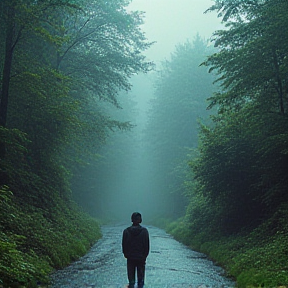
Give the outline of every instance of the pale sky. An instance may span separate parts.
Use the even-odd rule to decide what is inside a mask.
[[[129,9],[143,11],[145,12],[145,24],[141,27],[149,41],[158,41],[145,53],[150,60],[157,62],[169,57],[174,50],[176,44],[183,43],[188,39],[192,40],[198,32],[202,38],[203,37],[208,40],[214,31],[221,28],[220,19],[216,17],[216,13],[205,13],[203,12],[215,3],[211,0],[135,0],[129,5]]]

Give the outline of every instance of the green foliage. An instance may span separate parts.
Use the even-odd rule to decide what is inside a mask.
[[[176,240],[178,240],[185,244],[185,245],[189,245],[190,243],[190,232],[188,228],[187,230],[187,224],[185,220],[185,218],[181,218],[176,221],[170,222],[166,227],[167,232],[174,236]]]
[[[288,158],[287,150],[288,136],[288,128],[287,113],[288,109],[287,62],[287,33],[283,32],[288,22],[287,12],[287,1],[237,1],[216,1],[210,10],[217,10],[225,23],[227,29],[215,32],[215,45],[219,48],[218,52],[208,57],[204,64],[217,73],[221,89],[210,98],[210,107],[218,108],[218,114],[212,117],[213,125],[201,125],[198,152],[191,156],[190,161],[191,172],[187,175],[186,192],[189,202],[184,220],[185,224],[180,224],[169,230],[184,242],[189,244],[193,248],[205,253],[225,268],[237,281],[238,287],[274,287],[288,284],[287,262],[288,258],[287,244],[288,180],[287,176]]]
[[[25,203],[19,203],[16,197],[12,193],[8,186],[3,186],[0,190],[0,207],[1,215],[0,226],[1,230],[0,237],[0,278],[5,286],[15,282],[26,284],[32,281],[40,281],[46,284],[49,280],[49,274],[53,269],[62,268],[86,253],[91,246],[101,235],[99,225],[96,221],[79,211],[77,207],[72,203],[68,205],[59,199],[57,203],[57,209],[50,211],[38,208]]]
[[[257,287],[276,287],[288,284],[288,269],[287,265],[288,257],[288,250],[287,243],[288,239],[287,212],[287,205],[283,205],[280,210],[274,216],[252,231],[248,233],[244,232],[236,235],[224,237],[215,233],[212,234],[203,227],[200,232],[193,229],[193,225],[190,224],[188,219],[180,219],[171,224],[166,226],[166,230],[178,240],[194,249],[206,254],[219,265],[225,268],[228,276],[236,279],[238,288]],[[275,222],[277,222],[277,232],[271,236],[271,228],[275,229]],[[192,227],[192,230],[186,227]]]
[[[205,101],[213,92],[213,76],[208,74],[205,67],[198,67],[208,54],[213,52],[199,35],[196,35],[192,42],[187,41],[176,46],[174,51],[171,55],[171,60],[162,63],[161,71],[156,76],[154,97],[151,101],[152,107],[148,115],[149,119],[144,138],[146,149],[145,153],[150,167],[150,175],[151,186],[155,191],[153,197],[158,197],[164,199],[163,203],[163,207],[157,207],[158,210],[163,211],[170,217],[178,217],[183,214],[183,209],[186,204],[186,200],[183,194],[184,190],[182,185],[185,173],[187,167],[186,156],[188,152],[188,147],[196,147],[198,140],[197,134],[198,130],[198,118],[206,119],[208,115]]]
[[[33,163],[37,170],[45,165],[50,166],[50,161],[66,167],[72,163],[81,162],[85,156],[90,157],[95,154],[95,150],[101,146],[109,133],[113,129],[126,129],[132,127],[127,123],[122,123],[103,113],[100,100],[106,100],[118,107],[117,96],[120,90],[129,90],[131,86],[128,79],[134,74],[148,71],[154,66],[140,53],[150,47],[139,27],[142,22],[142,17],[140,13],[128,13],[124,7],[130,2],[119,0],[112,3],[95,1],[65,1],[57,0],[52,3],[48,0],[36,4],[32,1],[18,3],[5,1],[5,5],[11,9],[15,15],[11,21],[3,21],[6,26],[16,27],[13,36],[13,47],[12,54],[9,60],[13,60],[11,68],[11,82],[3,80],[5,84],[9,85],[9,104],[7,125],[11,128],[15,127],[27,133],[28,139],[32,140],[30,152],[35,154],[31,156],[38,163]],[[1,33],[1,39],[6,39],[6,33],[5,28]],[[0,52],[1,58],[5,53],[5,45],[3,45]],[[4,8],[1,14],[7,20],[7,12]],[[6,59],[1,59],[2,72]],[[10,75],[6,75],[9,80]]]
[[[287,160],[285,144],[287,140],[287,122],[284,117],[278,114],[259,114],[249,107],[238,113],[228,114],[215,124],[214,128],[202,127],[200,152],[200,156],[190,162],[198,187],[191,193],[193,200],[196,193],[200,199],[204,197],[211,204],[211,208],[215,213],[214,218],[217,222],[220,229],[225,228],[229,233],[249,224],[257,224],[258,217],[266,215],[275,210],[282,201],[287,201],[285,190],[287,186],[286,168]]]
[[[280,39],[278,33],[282,31],[282,22],[273,22],[272,18],[279,14],[283,17],[282,12],[288,3],[284,1],[260,1],[254,4],[232,3],[224,1],[215,5],[211,9],[222,10],[226,13],[224,17],[229,25],[230,29],[215,32],[215,44],[220,47],[220,51],[209,57],[205,64],[217,72],[223,89],[210,98],[211,106],[218,105],[218,115],[213,117],[214,127],[201,126],[199,155],[190,162],[197,188],[190,193],[192,199],[205,197],[212,206],[210,215],[214,214],[211,227],[216,224],[223,233],[231,233],[238,232],[244,227],[255,227],[265,218],[275,212],[281,203],[288,201],[286,190],[288,183],[286,172],[288,160],[287,155],[288,124],[287,119],[287,93],[282,93],[287,85],[285,75],[287,71],[286,61],[287,51],[281,43],[276,46]],[[259,24],[263,19],[265,14],[271,21],[265,26]],[[235,11],[241,12],[246,20],[234,16]],[[272,35],[271,31],[277,29],[277,33]],[[261,45],[262,52],[259,52],[258,45]],[[262,55],[255,54],[256,50]],[[255,76],[260,74],[259,79]]]
[[[285,12],[287,9],[287,1],[283,0],[267,0],[263,1],[251,1],[247,2],[239,1],[215,1],[218,3],[210,8],[213,10],[217,10],[220,14],[225,19],[226,25],[229,29],[221,30],[214,33],[214,37],[215,44],[221,51],[209,57],[205,64],[210,66],[210,70],[216,70],[219,76],[218,81],[221,81],[223,91],[211,98],[213,104],[220,104],[221,112],[231,108],[238,109],[245,103],[256,100],[258,104],[265,105],[271,112],[276,110],[282,113],[287,113],[287,82],[286,78],[287,64],[287,52],[288,44],[287,33],[284,32],[288,22],[288,18]]]
[[[118,107],[117,96],[120,90],[130,90],[129,78],[134,74],[149,71],[153,65],[146,61],[142,52],[150,46],[139,27],[142,22],[142,16],[138,13],[128,13],[125,8],[130,1],[67,1],[6,1],[1,2],[0,19],[1,28],[0,35],[0,63],[1,83],[5,89],[1,89],[0,166],[0,283],[7,287],[14,282],[32,286],[36,280],[47,282],[49,272],[53,269],[62,268],[85,253],[100,236],[99,223],[81,212],[71,200],[71,179],[81,164],[86,163],[93,159],[111,131],[131,129],[130,123],[119,121],[104,111],[104,100]],[[10,53],[4,53],[7,46]]]
[[[86,253],[91,246],[100,236],[99,224],[86,215],[79,211],[76,205],[63,196],[63,192],[69,188],[65,182],[68,176],[60,172],[62,167],[53,166],[54,174],[58,169],[58,177],[51,181],[46,180],[43,176],[48,176],[48,169],[44,170],[46,174],[34,173],[27,160],[30,142],[26,140],[27,135],[16,129],[0,128],[2,138],[7,146],[7,154],[4,161],[1,161],[1,179],[11,184],[0,186],[0,229],[1,233],[0,244],[1,257],[0,264],[0,278],[5,287],[14,282],[26,284],[35,281],[49,282],[49,274],[53,269],[62,268]]]

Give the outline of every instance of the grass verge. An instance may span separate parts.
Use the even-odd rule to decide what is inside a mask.
[[[228,236],[214,235],[207,230],[203,230],[193,231],[193,227],[189,227],[189,223],[186,222],[184,218],[171,223],[166,226],[166,231],[172,235],[178,240],[196,250],[204,253],[227,271],[227,276],[236,279],[237,287],[241,288],[264,287],[288,287],[288,222],[287,216],[288,214],[286,208],[281,211],[277,211],[274,215],[252,231],[244,230],[237,234]]]
[[[49,284],[49,274],[55,269],[63,268],[73,261],[85,254],[89,249],[101,236],[100,227],[98,222],[79,210],[73,202],[67,203],[58,198],[55,206],[49,210],[22,203],[11,193],[8,186],[3,186],[0,190],[0,287],[20,287],[20,285],[27,287],[37,287],[36,283]]]

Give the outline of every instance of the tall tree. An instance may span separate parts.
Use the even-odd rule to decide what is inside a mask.
[[[9,97],[10,101],[9,108],[5,113],[7,129],[16,128],[26,132],[30,141],[27,159],[35,173],[54,174],[54,169],[58,171],[53,179],[57,183],[61,183],[62,176],[66,179],[70,169],[86,155],[95,153],[108,134],[111,129],[125,129],[131,126],[127,123],[122,123],[113,119],[113,115],[102,114],[103,99],[117,106],[117,95],[120,90],[130,90],[129,78],[134,74],[149,71],[152,66],[141,53],[152,44],[147,42],[139,26],[142,22],[142,16],[139,12],[128,13],[125,9],[126,1],[115,1],[111,3],[100,1],[42,1],[36,5],[34,1],[29,1],[24,3],[5,2],[9,8],[15,8],[15,22],[21,29],[21,36],[14,48],[14,61],[11,69],[13,77],[9,76],[10,82]],[[6,39],[6,35],[1,34],[1,38]]]
[[[222,87],[224,92],[212,98],[212,105],[215,103],[231,105],[237,108],[250,101],[256,101],[260,104],[273,111],[278,111],[283,114],[287,112],[287,98],[288,88],[286,72],[287,70],[287,60],[288,36],[284,31],[288,23],[288,19],[285,12],[287,9],[287,1],[280,0],[274,1],[255,1],[246,2],[240,1],[217,1],[209,10],[217,10],[220,17],[222,15],[228,29],[214,32],[215,46],[219,48],[220,52],[211,56],[206,63],[212,70],[216,69],[219,73]]]
[[[155,95],[151,102],[152,106],[146,131],[147,153],[151,168],[150,177],[152,178],[150,186],[150,190],[159,198],[166,199],[161,202],[163,205],[162,209],[167,213],[174,214],[173,217],[182,213],[185,202],[183,199],[183,190],[182,185],[184,177],[185,163],[186,156],[189,148],[197,146],[198,118],[207,118],[206,104],[205,100],[212,95],[212,88],[213,76],[209,75],[204,67],[199,67],[200,64],[210,52],[204,40],[198,34],[192,42],[188,41],[175,47],[175,52],[171,54],[171,60],[164,62],[155,83]]]
[[[288,24],[288,18],[286,13],[288,6],[287,1],[271,1],[217,1],[209,10],[217,10],[222,17],[228,29],[215,32],[215,45],[219,48],[219,52],[211,55],[205,63],[212,70],[217,71],[221,89],[210,100],[210,106],[217,106],[218,114],[214,119],[214,127],[202,127],[200,153],[199,157],[191,163],[197,187],[192,194],[192,199],[194,194],[199,199],[206,198],[208,205],[203,208],[200,217],[210,211],[209,225],[211,229],[218,227],[227,233],[236,232],[249,225],[256,226],[262,220],[276,211],[282,203],[287,203],[287,166],[288,161],[286,144],[288,140],[287,111],[288,106],[287,57],[287,34],[284,27]],[[192,205],[189,210],[191,222],[195,216]]]
[[[71,175],[81,163],[88,162],[99,149],[112,129],[125,129],[131,125],[113,118],[113,114],[105,113],[104,106],[107,102],[99,100],[107,100],[117,107],[117,99],[120,89],[130,89],[129,77],[135,73],[148,71],[152,65],[145,60],[142,53],[149,45],[139,27],[142,20],[138,13],[126,13],[125,6],[129,1],[46,0],[0,1],[0,41],[1,99],[0,141],[5,144],[6,155],[3,151],[0,160],[0,196],[1,200],[0,219],[0,255],[0,281],[6,288],[22,281],[25,286],[34,285],[34,280],[45,280],[52,267],[57,268],[62,267],[83,254],[90,245],[98,238],[97,223],[91,221],[78,210],[71,196]]]
[[[3,48],[5,57],[4,55],[3,63],[4,61],[2,77],[1,81],[2,85],[0,92],[0,126],[5,127],[7,120],[7,112],[9,93],[10,77],[12,64],[13,52],[15,45],[16,45],[20,35],[20,29],[17,33],[15,30],[15,3],[6,0],[2,2],[1,12],[2,10],[1,17],[1,23],[3,26],[5,32],[2,36],[3,42],[5,44]],[[0,159],[5,157],[5,144],[1,140],[0,145]],[[17,35],[15,40],[15,34]]]

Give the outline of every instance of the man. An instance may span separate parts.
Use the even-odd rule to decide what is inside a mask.
[[[142,221],[142,215],[138,212],[134,212],[131,217],[132,225],[123,231],[122,244],[122,251],[126,259],[127,257],[127,271],[129,283],[129,288],[134,287],[135,281],[135,273],[137,269],[137,282],[139,288],[144,286],[145,266],[146,259],[149,253],[149,235],[148,230],[140,225]]]

